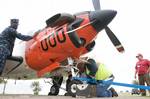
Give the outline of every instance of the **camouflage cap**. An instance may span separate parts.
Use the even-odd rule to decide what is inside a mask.
[[[11,23],[19,23],[19,19],[11,19]]]

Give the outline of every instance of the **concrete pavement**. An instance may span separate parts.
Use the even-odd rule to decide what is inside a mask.
[[[74,98],[69,96],[45,96],[39,95],[41,96],[27,95],[0,95],[0,99],[82,99],[83,98],[84,99],[86,97],[78,97]],[[115,98],[117,97],[107,98],[100,98],[102,97],[98,98],[97,97],[95,98],[89,98],[92,99],[150,99],[150,97],[146,97],[136,96],[118,96],[120,97]]]

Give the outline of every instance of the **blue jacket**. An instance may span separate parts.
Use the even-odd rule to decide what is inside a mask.
[[[24,41],[27,41],[33,38],[32,36],[22,35],[22,34],[17,32],[16,29],[15,29],[10,26],[8,27],[3,31],[2,32],[0,35],[0,45],[5,46],[3,47],[7,48],[10,52],[11,55],[14,47],[15,39],[17,38]]]

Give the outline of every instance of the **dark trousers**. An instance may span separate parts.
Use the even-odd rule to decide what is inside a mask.
[[[111,90],[107,89],[110,87],[111,83],[109,84],[105,84],[99,83],[101,84],[97,84],[96,93],[98,98],[99,97],[112,97],[112,93]],[[108,81],[114,81],[112,80],[114,79],[110,80]]]
[[[150,86],[150,78],[149,74],[141,74],[139,75],[138,76],[139,84],[141,85],[145,85],[146,82],[147,86]],[[146,95],[146,90],[140,89],[141,93],[144,95]],[[150,94],[150,89],[149,92]]]

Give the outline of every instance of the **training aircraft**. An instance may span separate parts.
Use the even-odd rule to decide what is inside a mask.
[[[24,58],[20,57],[16,57],[12,56],[12,57],[8,59],[3,75],[5,77],[23,79],[21,78],[25,78],[30,79],[28,78],[43,77],[47,74],[49,73],[56,76],[60,76],[58,74],[64,73],[65,71],[64,67],[65,68],[67,69],[71,67],[72,68],[74,60],[78,59],[83,55],[84,55],[89,52],[94,48],[95,44],[95,40],[98,34],[99,34],[104,28],[106,32],[111,41],[119,52],[123,52],[125,50],[124,49],[120,42],[114,34],[107,25],[109,24],[116,15],[118,11],[110,10],[101,10],[99,0],[92,0],[95,10],[96,11],[88,11],[77,13],[73,15],[66,13],[59,13],[53,16],[46,20],[46,27],[36,32],[37,36],[33,39],[27,42],[26,43],[25,52],[25,56]],[[14,61],[17,61],[16,66],[11,66],[14,65]],[[21,65],[19,65],[23,62],[23,58],[25,63]],[[71,69],[69,70],[73,73]]]

